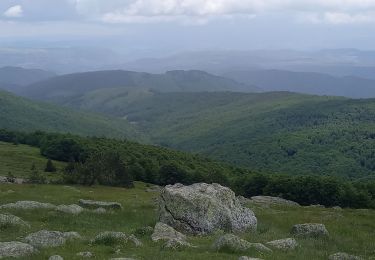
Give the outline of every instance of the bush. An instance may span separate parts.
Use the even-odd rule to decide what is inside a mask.
[[[56,172],[56,168],[53,164],[53,163],[49,158],[46,164],[45,171],[46,172]]]

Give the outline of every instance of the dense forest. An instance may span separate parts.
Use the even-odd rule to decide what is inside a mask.
[[[256,195],[265,195],[278,196],[298,202],[304,205],[317,204],[358,208],[375,207],[375,180],[367,179],[352,181],[333,176],[325,177],[271,174],[265,172],[259,173],[253,172],[247,169],[234,167],[213,161],[197,155],[176,151],[156,146],[144,145],[128,141],[93,137],[83,137],[65,134],[38,132],[29,133],[0,130],[0,141],[10,142],[16,145],[20,143],[40,148],[41,154],[50,159],[68,162],[65,172],[59,182],[87,185],[98,184],[116,186],[131,187],[134,180],[163,185],[177,183],[191,184],[196,182],[219,183],[230,187],[239,194],[248,197]]]

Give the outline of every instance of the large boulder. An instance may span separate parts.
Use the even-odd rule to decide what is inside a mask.
[[[297,241],[293,238],[285,238],[287,239],[283,239],[271,241],[265,244],[271,247],[281,250],[293,250],[298,247],[298,245]]]
[[[329,256],[329,260],[362,260],[363,258],[357,256],[346,254],[348,253],[338,252],[340,253],[336,253]]]
[[[0,258],[7,257],[22,257],[30,255],[37,252],[37,250],[31,245],[19,242],[12,241],[14,242],[0,242]]]
[[[317,237],[315,238],[321,237],[325,237],[329,236],[329,233],[324,224],[311,223],[307,223],[305,224],[298,224],[293,226],[291,232],[291,234],[296,236],[299,237]]]
[[[18,201],[14,203],[5,204],[1,206],[0,205],[0,209],[21,209],[25,210],[42,209],[55,209],[56,207],[55,205],[48,203],[43,203],[35,201]]]
[[[251,196],[251,201],[258,204],[276,205],[287,206],[301,206],[296,202],[292,201],[277,197],[265,196],[253,196],[252,198]]]
[[[122,205],[120,203],[116,202],[95,201],[91,200],[86,200],[80,199],[79,201],[79,205],[85,208],[95,209],[99,208],[110,209],[121,209],[122,207]]]
[[[212,246],[214,250],[219,251],[226,250],[224,251],[237,252],[244,252],[250,249],[254,249],[259,252],[262,253],[270,253],[273,251],[272,250],[260,243],[251,243],[232,234],[226,234],[222,236],[221,236],[214,242]]]
[[[159,203],[159,221],[167,224],[180,231],[195,234],[208,234],[218,230],[222,230],[230,232],[243,232],[249,230],[256,230],[257,220],[253,212],[249,209],[242,206],[239,200],[235,197],[235,193],[231,190],[218,184],[212,184],[199,183],[188,186],[185,186],[181,184],[169,185],[165,187],[161,193]]]
[[[25,238],[25,242],[35,247],[40,248],[56,247],[65,244],[67,240],[76,239],[80,238],[79,234],[75,232],[66,232],[52,231],[42,230],[37,232],[30,234]]]
[[[10,214],[0,214],[0,227],[14,226],[29,227],[29,224],[18,217]]]

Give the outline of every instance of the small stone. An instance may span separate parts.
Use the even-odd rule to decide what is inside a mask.
[[[225,234],[217,239],[214,243],[212,247],[217,251],[226,250],[228,250],[232,252],[243,252],[248,250],[252,248],[260,252],[269,253],[273,251],[260,243],[251,243],[232,234]]]
[[[64,260],[64,258],[59,255],[52,255],[54,256],[50,256],[48,260]]]
[[[86,208],[90,208],[93,209],[97,208],[114,209],[122,209],[122,205],[120,203],[116,202],[108,202],[100,201],[86,200],[80,199],[79,201],[79,205]]]
[[[106,231],[99,234],[93,239],[92,243],[98,244],[111,245],[121,243],[125,243],[128,241],[128,237],[125,233],[121,232]]]
[[[94,257],[93,253],[88,251],[84,251],[86,252],[80,252],[75,255],[85,258],[90,258]]]
[[[293,238],[285,238],[287,239],[283,239],[271,241],[266,243],[269,246],[273,247],[277,249],[284,250],[294,250],[298,245],[297,241]]]
[[[262,260],[264,259],[250,257],[246,256],[242,256],[237,259],[239,260]]]
[[[82,213],[84,209],[81,206],[74,204],[70,205],[60,205],[56,207],[56,210],[64,213],[76,215]]]
[[[95,213],[99,214],[103,214],[107,213],[107,210],[105,208],[99,207],[101,208],[98,208],[92,211]]]
[[[48,203],[44,203],[33,201],[18,201],[14,203],[11,203],[0,206],[0,209],[21,209],[25,210],[42,209],[55,209],[56,207],[55,205]]]
[[[186,240],[186,236],[183,234],[177,231],[171,227],[166,224],[159,222],[155,225],[154,231],[151,237],[154,242],[158,241],[159,240],[170,240],[174,239],[179,240]]]
[[[66,243],[67,240],[72,239],[80,238],[79,234],[75,232],[65,232],[67,233],[56,231],[52,231],[42,230],[28,235],[25,239],[25,241],[35,247],[40,248],[55,247],[60,246]]]
[[[343,210],[342,207],[338,206],[335,206],[331,208],[337,211],[342,211]]]
[[[329,233],[326,228],[324,224],[311,223],[308,223],[304,224],[300,224],[294,225],[291,231],[291,234],[302,237],[325,237],[329,236]]]
[[[30,227],[30,225],[26,222],[24,221],[20,218],[16,216],[9,214],[0,214],[0,227],[15,226],[19,226]]]
[[[140,247],[144,245],[143,244],[135,235],[130,235],[128,238],[129,241],[133,242],[136,247]]]
[[[11,242],[0,242],[0,258],[7,257],[21,257],[28,256],[32,254],[37,252],[37,250],[31,245],[24,243],[13,241]]]
[[[336,253],[329,256],[329,260],[362,260],[363,258],[357,256],[346,254],[348,253],[338,252],[340,253]]]
[[[170,239],[172,240],[169,240],[164,244],[163,248],[176,250],[179,249],[186,247],[191,247],[193,246],[189,243],[183,240],[175,239]]]

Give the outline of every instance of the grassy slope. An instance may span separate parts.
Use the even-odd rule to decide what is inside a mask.
[[[59,132],[67,132],[84,135],[109,136],[122,138],[126,137],[139,138],[131,125],[125,120],[121,120],[89,113],[81,112],[44,103],[33,101],[15,96],[7,92],[0,91],[0,128],[4,128],[21,131],[28,131],[39,130]]]
[[[59,254],[68,259],[78,259],[75,254],[81,251],[91,251],[95,253],[98,259],[107,259],[111,257],[133,257],[137,259],[215,259],[235,260],[241,255],[257,256],[266,259],[327,259],[328,255],[340,251],[344,251],[369,258],[375,256],[375,241],[372,232],[375,227],[373,220],[375,211],[351,210],[336,211],[332,209],[306,208],[299,209],[278,207],[265,208],[249,205],[255,212],[259,222],[257,234],[247,234],[242,237],[253,242],[265,242],[290,236],[289,232],[293,224],[299,223],[314,222],[324,223],[331,234],[329,239],[322,240],[306,239],[297,239],[302,246],[295,251],[287,253],[275,251],[272,255],[261,256],[254,252],[249,252],[240,254],[218,253],[211,250],[211,244],[218,235],[199,237],[189,237],[190,241],[199,247],[177,251],[162,250],[161,244],[152,242],[149,236],[139,237],[145,245],[139,249],[129,245],[115,247],[107,246],[90,246],[87,240],[79,242],[69,243],[62,247],[42,250],[39,254],[27,259],[47,259],[50,255]],[[77,187],[42,185],[0,185],[0,204],[22,200],[34,200],[59,204],[65,204],[76,203],[79,198],[112,201],[119,201],[124,206],[124,210],[107,215],[99,215],[88,212],[75,216],[58,213],[53,211],[39,210],[32,211],[10,210],[6,211],[19,216],[31,223],[31,229],[4,229],[0,234],[0,241],[8,241],[20,239],[29,233],[43,229],[66,231],[77,231],[87,239],[92,239],[98,232],[110,230],[131,233],[137,228],[149,225],[153,226],[157,222],[154,200],[158,193],[145,192],[145,184],[138,183],[135,189],[129,189],[102,187]],[[120,254],[114,253],[117,248],[122,249]],[[15,193],[6,193],[11,189]]]
[[[26,177],[30,172],[33,163],[38,171],[44,171],[46,165],[47,159],[40,155],[40,151],[39,148],[35,148],[25,145],[15,145],[8,143],[0,142],[0,176],[6,176],[9,172],[18,177]],[[53,161],[54,166],[57,168],[57,172],[61,172],[66,163],[56,161]]]

